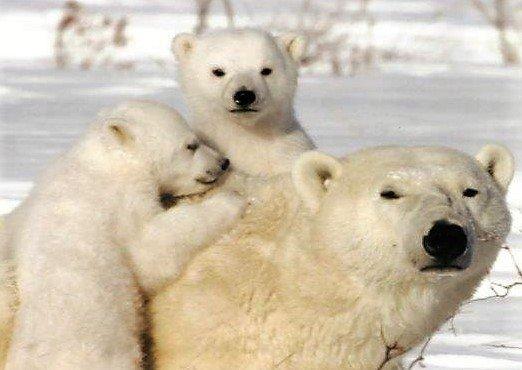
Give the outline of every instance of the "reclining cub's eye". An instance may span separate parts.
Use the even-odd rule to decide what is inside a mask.
[[[186,149],[191,150],[189,151],[195,152],[199,147],[199,143],[195,142],[191,143],[186,146]]]
[[[394,191],[392,190],[381,191],[380,195],[382,198],[392,200],[401,198],[401,196]]]
[[[216,68],[212,70],[213,75],[215,75],[217,77],[223,77],[225,74],[224,70],[220,68]]]
[[[271,74],[273,70],[270,68],[263,68],[260,73],[262,74],[260,75],[267,76]]]
[[[465,197],[474,197],[480,192],[476,189],[472,188],[467,188],[463,191],[462,195]]]

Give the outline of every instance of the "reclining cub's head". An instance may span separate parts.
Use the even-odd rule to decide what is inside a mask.
[[[172,49],[178,60],[182,90],[189,101],[192,109],[202,109],[213,114],[241,124],[252,125],[264,117],[285,113],[291,110],[297,81],[297,66],[305,51],[305,40],[295,35],[288,35],[275,38],[263,31],[250,29],[241,30],[222,30],[199,36],[188,34],[179,34],[173,39]]]
[[[408,279],[416,281],[449,281],[445,279],[463,279],[467,276],[487,273],[510,229],[510,218],[505,201],[505,193],[513,175],[514,163],[512,155],[503,147],[490,145],[483,148],[475,158],[447,148],[375,148],[355,153],[343,161],[315,152],[306,153],[295,165],[293,176],[296,188],[312,212],[313,232],[319,248],[327,249],[344,268],[360,272],[359,276],[369,282],[378,283]]]
[[[132,101],[121,105],[112,110],[96,129],[101,131],[106,142],[106,147],[116,155],[112,160],[124,160],[124,166],[130,169],[135,168],[139,171],[148,171],[158,182],[159,190],[173,195],[180,196],[200,193],[210,188],[229,167],[230,162],[214,150],[203,144],[189,128],[184,119],[175,111],[169,107],[161,104],[144,101]]]

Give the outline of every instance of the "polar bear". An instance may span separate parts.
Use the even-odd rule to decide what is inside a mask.
[[[504,197],[513,174],[513,156],[503,147],[490,145],[483,148],[475,159],[458,151],[435,147],[388,147],[363,150],[341,160],[316,152],[306,153],[297,160],[291,176],[245,182],[245,194],[253,195],[253,200],[244,217],[232,230],[191,262],[183,277],[155,298],[152,305],[156,361],[159,369],[385,369],[400,368],[400,355],[427,337],[456,312],[462,302],[470,297],[481,280],[489,271],[510,228],[510,218]]]
[[[15,317],[12,341],[7,358],[6,369],[138,369],[141,365],[140,335],[142,330],[141,309],[141,294],[149,296],[179,274],[191,256],[234,223],[243,210],[244,200],[236,194],[220,192],[200,203],[179,205],[166,210],[161,205],[160,198],[163,191],[181,198],[205,192],[214,186],[229,166],[229,161],[212,149],[203,145],[176,111],[158,103],[134,101],[125,103],[105,113],[72,148],[44,173],[27,199],[5,222],[4,244],[9,246],[15,262],[19,304]]]
[[[189,122],[199,135],[230,158],[236,169],[250,174],[267,176],[288,171],[292,163],[301,153],[312,148],[313,144],[294,116],[293,101],[297,84],[298,64],[305,51],[305,41],[301,36],[287,35],[275,38],[263,31],[252,29],[235,30],[219,30],[200,36],[189,34],[179,34],[173,39],[172,48],[178,62],[180,86],[189,109]]]

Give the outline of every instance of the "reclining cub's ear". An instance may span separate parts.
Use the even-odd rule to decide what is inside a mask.
[[[342,165],[337,159],[322,153],[315,151],[310,151],[303,154],[296,162],[293,167],[292,176],[294,185],[297,191],[307,206],[314,212],[318,210],[322,198],[327,191],[331,182],[339,178],[342,172]]]
[[[127,146],[134,142],[135,138],[129,125],[127,121],[119,119],[115,119],[109,118],[106,122],[105,126],[111,136],[121,145]]]
[[[295,62],[299,64],[304,56],[306,52],[307,44],[305,37],[291,33],[287,33],[289,34],[284,34],[276,38],[277,39],[282,48],[288,52],[291,57]]]
[[[171,46],[171,49],[178,60],[182,59],[184,57],[189,54],[192,50],[196,41],[196,36],[192,34],[186,33],[180,33],[173,38]]]
[[[492,177],[503,190],[506,191],[510,183],[513,178],[515,165],[513,154],[508,149],[500,145],[490,144],[483,147],[476,156],[476,158],[483,167]]]

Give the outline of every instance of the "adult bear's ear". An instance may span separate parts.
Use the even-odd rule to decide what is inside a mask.
[[[286,34],[280,35],[277,39],[282,48],[284,49],[297,64],[300,64],[306,52],[307,46],[307,42],[305,37],[303,36],[292,33],[288,33]]]
[[[300,156],[293,166],[292,175],[294,186],[306,205],[314,212],[318,210],[321,200],[328,190],[332,182],[339,178],[342,172],[342,164],[335,158],[316,151],[309,151]]]
[[[171,48],[174,54],[178,60],[180,60],[189,54],[193,50],[196,40],[196,35],[187,33],[180,33],[174,37],[171,44]]]
[[[128,122],[122,119],[108,118],[105,123],[105,127],[111,137],[119,144],[124,146],[128,146],[135,142],[135,137],[130,126]]]
[[[476,156],[476,158],[481,165],[491,176],[501,188],[503,191],[507,191],[509,185],[514,175],[515,163],[513,154],[504,146],[493,144],[488,144],[482,148]]]

